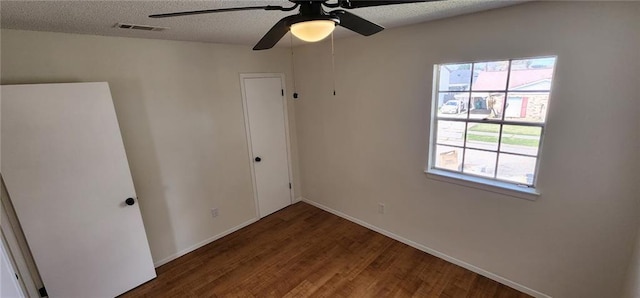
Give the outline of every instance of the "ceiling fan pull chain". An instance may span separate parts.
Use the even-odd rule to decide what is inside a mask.
[[[333,88],[333,94],[335,97],[336,93],[336,88],[335,69],[335,56],[334,39],[334,35],[332,31],[331,33],[331,47],[332,65],[332,70]]]
[[[294,53],[293,46],[293,34],[290,33],[290,41],[291,61],[291,68],[293,85],[293,89],[294,93],[293,94],[293,98],[296,99],[298,98],[298,95],[296,87],[295,65]]]

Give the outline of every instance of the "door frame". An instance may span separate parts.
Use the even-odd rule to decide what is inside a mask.
[[[9,272],[14,274],[15,278],[11,274],[9,277],[10,281],[15,288],[19,295],[23,295],[20,297],[28,297],[29,294],[25,293],[25,285],[20,277],[20,273],[17,269],[15,260],[12,255],[4,236],[0,232],[0,259],[3,261],[0,261],[0,266],[4,265],[5,261]]]
[[[281,82],[281,88],[283,91],[282,101],[283,105],[284,123],[286,146],[288,177],[291,187],[289,191],[290,201],[290,206],[293,202],[294,194],[293,172],[292,169],[291,146],[289,127],[287,98],[286,94],[285,75],[282,73],[240,73],[240,82],[241,86],[242,102],[248,153],[248,157],[251,173],[253,192],[256,214],[256,219],[260,219],[259,201],[257,187],[255,171],[255,166],[253,160],[253,153],[247,101],[244,81],[245,79],[268,78],[279,78]]]
[[[0,188],[2,188],[2,192],[0,200],[0,217],[1,221],[0,230],[0,234],[6,242],[7,253],[12,257],[15,269],[20,277],[21,285],[24,286],[23,291],[30,297],[40,297],[38,289],[44,287],[33,258],[29,252],[29,249],[25,239],[18,220],[10,200],[8,196],[8,192],[4,186],[4,182],[0,173]],[[22,240],[17,240],[19,236]]]

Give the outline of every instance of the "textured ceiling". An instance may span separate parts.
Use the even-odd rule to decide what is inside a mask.
[[[161,39],[253,45],[280,19],[297,12],[265,11],[242,11],[159,19],[153,19],[146,17],[151,14],[190,10],[211,9],[245,6],[279,5],[287,7],[292,4],[285,0],[254,1],[242,0],[190,1],[89,1],[61,1],[57,0],[39,1],[22,0],[18,1],[1,0],[0,5],[0,28],[116,36]],[[372,7],[351,10],[353,13],[389,28],[517,4],[524,1],[477,0],[473,1],[450,0],[434,2]],[[113,26],[118,22],[123,23],[169,27],[166,31],[147,31],[118,29]],[[340,27],[335,33],[336,38],[358,35]],[[278,46],[288,46],[291,40],[285,36]],[[300,40],[293,43],[300,44]]]

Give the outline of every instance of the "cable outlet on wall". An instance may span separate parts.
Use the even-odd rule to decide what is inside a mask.
[[[381,203],[378,203],[378,213],[380,214],[384,214],[385,212],[385,204]]]
[[[211,211],[211,215],[214,219],[215,218],[218,216],[218,208],[212,208]]]

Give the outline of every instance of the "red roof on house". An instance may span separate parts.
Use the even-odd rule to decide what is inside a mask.
[[[547,79],[551,79],[553,73],[553,69],[524,69],[520,70],[513,70],[509,79],[511,89],[516,89],[519,87]],[[485,72],[480,72],[477,77],[472,86],[472,90],[499,90],[503,88],[507,78],[507,71],[487,71]]]

